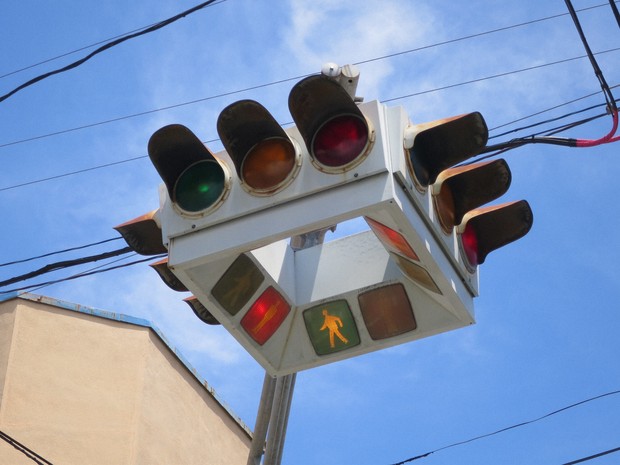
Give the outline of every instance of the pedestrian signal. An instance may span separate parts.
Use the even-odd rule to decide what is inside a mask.
[[[317,355],[325,355],[344,350],[357,346],[360,342],[359,334],[357,328],[354,317],[346,300],[338,300],[323,304],[304,310],[303,315],[309,338]]]
[[[281,294],[273,287],[268,287],[252,305],[240,322],[241,326],[254,341],[262,346],[276,331],[280,326],[291,310],[291,306]]]

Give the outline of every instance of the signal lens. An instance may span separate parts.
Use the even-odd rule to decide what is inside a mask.
[[[208,209],[216,204],[222,197],[226,189],[224,172],[219,163],[213,160],[204,160],[196,163],[188,167],[179,177],[174,188],[174,197],[173,201],[182,209],[187,212],[196,213]]]
[[[338,300],[310,308],[304,311],[303,315],[305,324],[312,344],[317,355],[326,355],[344,350],[358,345],[360,340],[355,321],[348,304],[346,300]]]
[[[273,335],[280,326],[288,314],[291,307],[277,290],[272,287],[268,287],[252,305],[241,321],[241,325],[250,336],[261,346]]]
[[[295,167],[296,152],[289,140],[275,138],[262,141],[253,147],[244,160],[241,170],[242,179],[251,189],[261,192],[271,192],[281,187],[290,179]]]
[[[442,292],[426,269],[420,265],[396,254],[391,254],[392,259],[397,263],[401,271],[410,279],[421,286],[437,294],[442,294]]]
[[[365,121],[354,115],[340,115],[326,122],[317,132],[313,142],[312,152],[315,159],[321,164],[327,167],[344,167],[354,162],[359,156],[363,154],[368,143],[369,137],[368,127]]]
[[[378,238],[388,250],[399,253],[413,260],[418,261],[420,260],[418,256],[409,244],[402,234],[368,217],[364,217],[370,227]]]
[[[415,330],[417,326],[409,299],[403,285],[398,283],[371,290],[363,293],[358,296],[360,308],[365,324],[370,336],[374,340],[378,340],[396,336],[408,332]]]
[[[465,256],[467,260],[472,267],[476,267],[479,263],[478,258],[478,253],[479,249],[478,242],[478,237],[474,227],[471,226],[471,224],[467,224],[461,236],[461,242]]]
[[[224,309],[232,315],[236,315],[247,303],[265,279],[260,270],[251,259],[244,254],[242,254],[234,261],[214,286],[211,292],[213,296]]]

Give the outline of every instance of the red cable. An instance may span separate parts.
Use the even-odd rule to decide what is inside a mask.
[[[618,127],[618,110],[614,110],[612,114],[613,119],[613,123],[612,128],[608,134],[601,138],[592,140],[590,139],[579,139],[575,141],[575,147],[592,147],[620,140],[620,136],[614,137]]]

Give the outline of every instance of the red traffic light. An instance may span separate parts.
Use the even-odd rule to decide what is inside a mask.
[[[467,212],[457,230],[460,235],[460,244],[462,255],[469,270],[474,271],[476,266],[483,263],[490,252],[510,243],[526,235],[531,228],[533,221],[533,214],[527,201],[523,200],[486,207]]]
[[[346,90],[335,81],[323,75],[315,75],[304,79],[295,85],[289,94],[289,109],[315,165],[325,173],[339,173],[350,169],[360,163],[369,152],[374,141],[374,133],[368,122]]]

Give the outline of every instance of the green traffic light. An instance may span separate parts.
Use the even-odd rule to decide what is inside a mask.
[[[204,160],[196,163],[188,167],[179,177],[174,188],[174,202],[182,209],[188,212],[195,213],[206,210],[216,204],[223,194],[225,190],[225,175],[221,166],[215,160]]]

